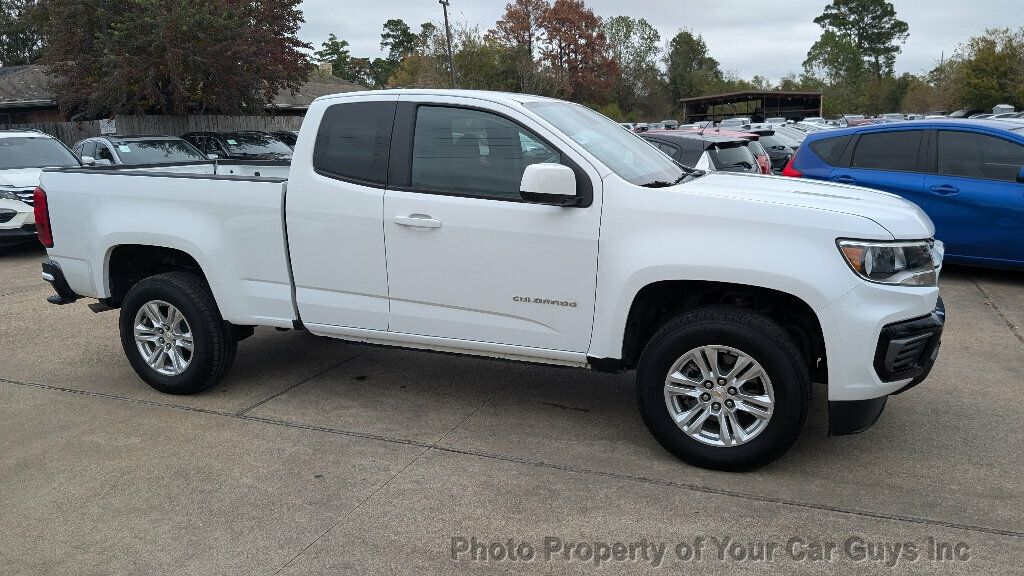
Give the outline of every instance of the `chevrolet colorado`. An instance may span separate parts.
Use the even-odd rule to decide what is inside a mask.
[[[896,196],[851,186],[745,174],[707,173],[680,165],[634,134],[584,106],[533,96],[469,91],[385,90],[323,97],[312,103],[299,134],[287,180],[239,167],[234,175],[129,170],[115,167],[46,170],[34,199],[40,238],[49,249],[42,276],[54,286],[56,304],[96,297],[95,309],[120,308],[121,341],[128,360],[143,381],[168,394],[191,394],[218,382],[233,362],[237,345],[257,326],[299,329],[344,340],[614,371],[635,370],[638,407],[651,433],[670,453],[699,466],[736,470],[758,467],[782,455],[800,433],[807,417],[812,381],[827,384],[831,434],[857,433],[873,424],[890,396],[924,380],[935,359],[945,316],[937,286],[942,253],[931,222],[916,206]]]

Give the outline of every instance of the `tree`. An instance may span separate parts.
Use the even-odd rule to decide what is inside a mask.
[[[983,35],[971,38],[963,45],[959,47],[950,63],[949,84],[954,89],[953,98],[956,105],[971,108],[990,109],[997,104],[1006,103],[1024,107],[1024,38],[1024,26],[1016,30],[1004,29],[987,30]]]
[[[824,30],[822,36],[812,47],[807,57],[810,63],[839,61],[846,64],[851,55],[845,52],[853,52],[873,74],[876,82],[881,82],[882,77],[892,75],[896,56],[901,50],[900,46],[909,37],[909,27],[907,23],[897,18],[894,6],[886,0],[833,0],[814,21]],[[832,50],[840,50],[844,54],[832,55]]]
[[[550,67],[556,95],[579,102],[602,103],[607,100],[609,91],[619,71],[618,64],[608,57],[608,42],[601,28],[601,19],[580,0],[556,0],[541,20],[545,40],[541,53],[542,61]]]
[[[608,40],[610,58],[619,64],[620,74],[613,91],[620,112],[625,115],[642,117],[667,114],[669,108],[665,94],[665,89],[657,63],[660,52],[660,35],[654,27],[644,19],[636,19],[626,16],[617,16],[604,21],[604,32]]]
[[[408,25],[402,19],[389,19],[384,23],[381,37],[380,48],[389,50],[387,59],[393,62],[400,62],[404,57],[417,51],[420,44],[420,38],[412,32]]]
[[[119,113],[147,113],[184,114],[194,110],[228,113],[260,113],[281,90],[297,90],[309,74],[309,65],[302,50],[312,48],[296,37],[302,18],[298,0],[209,0],[198,3],[182,0],[123,0],[115,4],[104,0],[50,0],[48,4],[50,16],[46,31],[47,44],[43,58],[55,76],[54,92],[63,111],[85,117],[104,117]]]
[[[349,43],[345,40],[340,40],[332,32],[327,40],[322,44],[322,48],[314,53],[315,58],[321,62],[329,62],[332,66],[332,75],[345,79],[351,82],[360,83],[364,80],[354,71],[352,63],[352,58],[348,49]]]
[[[33,63],[39,58],[43,45],[43,26],[45,19],[45,13],[37,0],[0,0],[0,66],[13,66]]]
[[[667,69],[667,76],[670,93],[674,103],[680,99],[709,93],[723,82],[724,76],[719,66],[719,62],[710,56],[708,48],[702,37],[684,29],[679,31],[670,41],[664,59]]]
[[[517,0],[513,3],[507,4],[504,16],[496,22],[495,28],[489,31],[488,35],[496,39],[507,47],[514,49],[522,49],[531,61],[535,58],[535,47],[543,40],[543,21],[550,7],[547,0]]]

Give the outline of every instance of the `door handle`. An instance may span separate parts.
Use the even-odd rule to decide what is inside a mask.
[[[960,191],[956,186],[945,184],[940,185],[932,186],[930,188],[931,191],[940,195],[951,195],[956,194]]]
[[[403,226],[422,229],[434,229],[439,228],[443,225],[441,221],[424,214],[413,214],[406,216],[398,216],[394,217],[393,222],[398,225]]]
[[[849,184],[855,184],[857,180],[853,177],[848,175],[840,175],[833,178],[834,183],[835,182]]]

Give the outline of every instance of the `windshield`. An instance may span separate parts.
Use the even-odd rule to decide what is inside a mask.
[[[735,143],[733,144],[720,144],[708,150],[710,158],[717,169],[722,171],[745,172],[753,172],[757,166],[756,162],[751,153],[742,143]]]
[[[181,140],[147,140],[137,141],[119,142],[115,144],[119,156],[122,162],[130,165],[156,163],[181,162],[200,160],[206,160],[206,157],[191,145]]]
[[[675,183],[688,173],[670,158],[634,134],[624,130],[614,121],[583,106],[562,102],[530,102],[523,105],[551,124],[585,149],[621,178],[635,185],[644,185],[658,182]]]
[[[242,133],[224,134],[223,138],[231,153],[242,155],[291,155],[292,151],[286,144],[269,134],[254,132]]]
[[[52,138],[44,136],[25,136],[0,138],[0,169],[62,167],[80,166],[79,162],[72,152],[67,149],[58,141]]]

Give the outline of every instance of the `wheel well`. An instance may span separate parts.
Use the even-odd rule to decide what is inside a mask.
[[[622,363],[625,368],[635,367],[646,343],[665,322],[683,312],[701,306],[720,304],[737,306],[757,311],[778,322],[794,341],[806,362],[814,382],[827,382],[826,355],[821,327],[816,314],[806,302],[790,294],[766,288],[736,284],[698,281],[662,281],[645,286],[635,297],[627,320],[623,342]]]
[[[114,248],[110,256],[108,267],[110,290],[108,304],[118,307],[130,289],[141,280],[157,274],[174,271],[187,271],[197,274],[206,282],[205,276],[197,261],[185,252],[175,249],[163,247],[140,245],[121,245]]]

